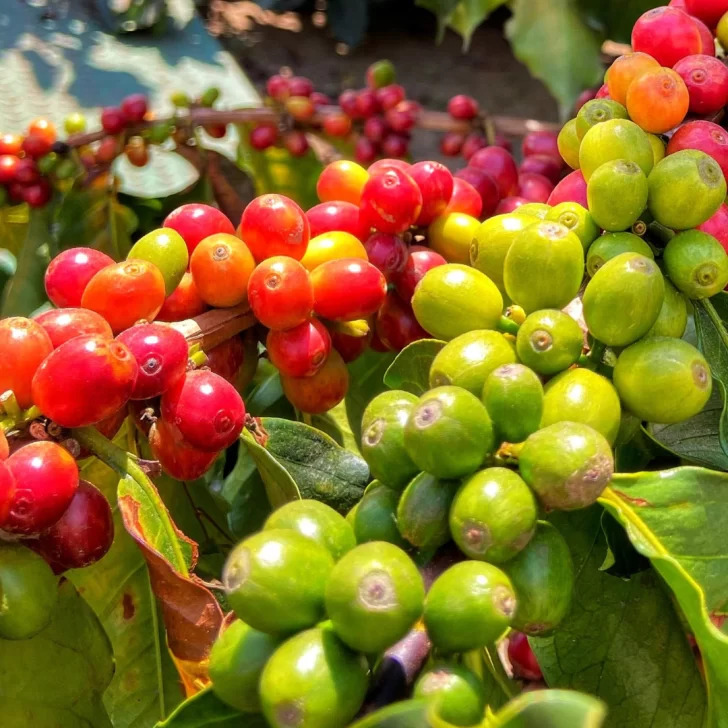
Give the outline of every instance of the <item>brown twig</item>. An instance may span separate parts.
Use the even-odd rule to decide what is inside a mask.
[[[171,326],[181,332],[190,344],[199,344],[204,352],[213,348],[243,331],[254,326],[257,322],[246,302],[235,307],[210,310],[193,319],[172,323]]]

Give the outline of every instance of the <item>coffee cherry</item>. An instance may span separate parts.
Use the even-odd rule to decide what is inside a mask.
[[[314,307],[314,294],[308,271],[297,261],[290,257],[278,256],[266,260],[255,269],[248,282],[248,298],[252,310],[257,319],[267,328],[284,330],[295,327],[309,318]]]
[[[148,399],[161,395],[177,383],[184,375],[186,371],[189,351],[185,337],[175,329],[161,324],[152,323],[133,326],[120,334],[116,340],[126,345],[136,360],[139,370],[137,378],[130,398],[136,400]]]
[[[326,134],[335,137],[345,137],[351,132],[352,126],[351,120],[347,115],[342,112],[333,112],[325,115],[322,121],[322,127]]]
[[[333,260],[344,258],[356,258],[367,260],[367,253],[366,249],[359,239],[348,233],[341,231],[334,231],[329,233],[325,233],[314,238],[310,241],[305,257],[300,261],[302,265],[310,272],[323,263]]]
[[[147,99],[143,94],[135,93],[124,98],[121,103],[120,109],[125,118],[131,123],[138,123],[143,121],[148,109],[148,104]]]
[[[139,136],[133,136],[124,147],[124,152],[129,162],[133,166],[140,168],[146,166],[149,161],[149,151],[145,140]]]
[[[299,157],[305,155],[309,149],[309,144],[305,133],[299,130],[293,130],[284,134],[282,141],[284,147],[292,156]]]
[[[92,311],[80,308],[66,308],[47,311],[37,316],[34,320],[42,326],[50,338],[53,348],[57,348],[67,341],[78,336],[95,334],[110,340],[114,337],[111,328],[104,318]]]
[[[373,336],[373,331],[371,327],[366,335],[358,337],[340,332],[335,330],[331,332],[332,346],[341,356],[344,362],[348,363],[354,361],[358,358],[366,351],[369,346]]]
[[[369,262],[381,271],[387,281],[391,280],[393,276],[403,270],[408,256],[407,246],[399,236],[386,233],[374,233],[365,241],[364,246]]]
[[[28,158],[38,159],[51,152],[53,143],[41,135],[34,134],[30,134],[24,138],[22,148]]]
[[[508,655],[513,671],[515,677],[521,679],[531,681],[543,680],[543,675],[537,660],[529,643],[527,635],[521,632],[512,631],[508,637]]]
[[[3,431],[0,428],[0,461],[3,461],[7,459],[9,455],[9,445],[6,437]],[[0,496],[0,500],[2,500],[2,496]],[[0,513],[0,520],[2,517]],[[0,486],[0,490],[2,489]]]
[[[318,197],[322,202],[343,201],[359,206],[361,199],[362,191],[370,176],[366,169],[355,163],[347,160],[338,160],[326,166],[322,171],[317,182],[316,189]]]
[[[519,177],[525,173],[534,173],[544,177],[550,181],[552,185],[557,184],[561,177],[563,166],[563,161],[552,156],[546,155],[534,154],[525,158],[519,167]]]
[[[293,377],[306,377],[314,375],[323,365],[331,350],[331,338],[327,329],[317,319],[310,319],[295,327],[284,331],[269,331],[266,341],[266,347],[271,361],[282,374]]]
[[[83,568],[95,563],[105,556],[112,544],[114,536],[114,528],[112,511],[106,498],[98,489],[88,482],[81,480],[66,511],[56,523],[38,539],[29,544],[38,553],[53,567],[56,573],[70,569]]]
[[[273,123],[261,124],[251,130],[249,139],[252,147],[257,150],[262,151],[274,145],[278,138],[278,129]]]
[[[523,158],[535,155],[545,155],[553,157],[559,161],[561,158],[557,143],[557,134],[547,131],[534,131],[527,134],[523,139],[521,148]]]
[[[314,117],[315,109],[313,102],[307,96],[290,96],[285,103],[285,109],[295,121],[302,122],[308,122]]]
[[[173,229],[179,233],[187,245],[190,254],[192,254],[196,246],[205,238],[218,233],[235,234],[235,228],[229,219],[219,210],[211,206],[198,203],[190,203],[177,208],[166,217],[163,223],[163,227]]]
[[[237,236],[221,233],[206,238],[195,248],[190,261],[190,270],[200,296],[209,305],[222,308],[238,305],[246,299],[248,281],[255,267],[255,261],[248,247]]]
[[[399,170],[408,174],[411,166],[407,161],[397,158],[383,158],[371,164],[368,170],[370,176],[381,173],[393,168]]]
[[[23,201],[28,204],[31,208],[39,208],[44,206],[50,201],[52,194],[52,188],[49,182],[45,179],[40,179],[37,183],[25,187],[23,194]]]
[[[405,99],[406,94],[404,88],[398,84],[390,84],[377,90],[377,99],[382,110],[386,111],[396,106]]]
[[[306,213],[310,226],[311,240],[322,234],[335,231],[347,232],[363,242],[369,237],[369,228],[360,219],[359,206],[349,202],[339,201],[330,201],[312,207]]]
[[[360,137],[356,142],[354,150],[354,156],[357,162],[364,164],[367,164],[375,160],[379,152],[379,146],[366,137]]]
[[[205,365],[208,369],[240,389],[237,383],[241,368],[247,358],[246,348],[243,337],[240,335],[230,338],[206,352],[207,358]]]
[[[21,154],[23,138],[20,134],[0,134],[0,155],[8,155],[17,156]]]
[[[496,183],[500,199],[515,193],[518,182],[518,170],[512,155],[502,148],[493,146],[476,151],[469,161],[469,166],[483,171],[489,174]]]
[[[288,91],[291,96],[307,97],[310,96],[314,89],[312,81],[305,77],[295,76],[288,79]]]
[[[194,481],[208,471],[220,453],[200,450],[190,445],[182,436],[177,428],[160,418],[149,428],[149,441],[153,456],[160,464],[164,472],[171,477],[180,481]]]
[[[420,246],[412,246],[409,251],[409,256],[402,271],[393,276],[393,281],[399,294],[404,301],[408,302],[412,299],[416,285],[430,269],[447,263],[446,259],[438,253],[426,247]]]
[[[453,157],[459,155],[465,141],[465,136],[457,132],[447,132],[442,136],[440,143],[440,151],[445,156],[451,156]]]
[[[356,94],[356,108],[358,115],[362,118],[368,118],[379,112],[380,108],[376,93],[373,89],[363,89]]]
[[[242,432],[245,416],[245,409],[242,398],[231,384],[218,375],[206,370],[189,371],[162,396],[161,407],[162,418],[177,427],[185,440],[194,447],[209,452],[217,452],[232,445]]]
[[[266,92],[271,98],[279,100],[286,98],[289,93],[289,79],[280,75],[273,75],[268,80],[266,84]]]
[[[380,144],[387,134],[389,127],[382,117],[378,116],[374,116],[366,120],[363,127],[363,132],[364,136],[375,144]]]
[[[119,341],[110,341],[98,335],[86,335],[71,339],[53,351],[44,361],[35,373],[32,383],[32,399],[45,415],[61,426],[71,428],[95,424],[116,412],[130,399],[138,374],[138,366],[134,357],[127,347]]]
[[[303,257],[310,237],[310,229],[308,221],[302,209],[290,198],[276,194],[267,194],[256,198],[248,204],[242,215],[240,229],[242,239],[258,262],[274,256],[286,256],[299,260]]]
[[[330,320],[349,321],[364,319],[377,311],[384,301],[388,289],[384,275],[373,264],[357,259],[340,259],[324,263],[313,270],[310,275],[314,298],[314,310],[317,315]]]
[[[405,302],[395,293],[388,293],[384,302],[377,314],[376,325],[376,332],[382,342],[389,348],[395,351],[400,351],[414,341],[425,338],[429,338],[429,334],[419,325],[409,304]]]
[[[632,49],[636,52],[643,52],[653,57],[661,66],[672,68],[681,58],[700,53],[702,48],[701,36],[697,26],[686,12],[678,8],[662,6],[649,10],[639,17],[632,29],[631,41]]]
[[[89,282],[84,291],[81,302],[83,307],[97,312],[107,320],[115,333],[119,333],[142,319],[150,321],[154,319],[162,307],[165,297],[165,283],[161,271],[150,262],[139,259],[128,259],[126,261],[108,266],[97,273]]]
[[[33,159],[28,158],[24,158],[17,161],[15,168],[14,176],[13,180],[23,185],[28,185],[37,183],[40,178],[40,173],[38,169],[37,164]]]
[[[381,150],[384,155],[397,158],[406,156],[409,144],[409,140],[404,135],[389,133],[384,139],[381,145]]]
[[[357,105],[357,92],[353,90],[346,90],[339,95],[338,100],[338,104],[344,112],[353,120],[361,118]]]
[[[207,310],[207,306],[200,296],[191,273],[185,272],[181,281],[173,293],[166,298],[156,320],[168,322],[179,321],[195,317]]]
[[[0,395],[10,390],[14,393],[19,406],[24,409],[30,407],[34,402],[31,389],[33,377],[40,365],[52,353],[53,347],[50,337],[39,323],[26,318],[12,317],[0,321]]]
[[[310,98],[314,105],[318,108],[322,106],[328,106],[332,105],[332,101],[329,96],[321,92],[315,91],[311,93]]]
[[[16,484],[16,490],[9,504],[6,518],[0,522],[0,528],[11,533],[27,535],[37,535],[56,523],[69,506],[79,484],[79,472],[75,461],[68,451],[55,443],[48,441],[41,441],[28,444],[11,455],[5,462]]]
[[[405,100],[395,107],[390,109],[385,112],[385,119],[387,124],[393,131],[403,133],[408,132],[414,127],[416,120],[415,114]]]
[[[480,218],[483,207],[482,197],[472,184],[465,180],[459,177],[453,177],[453,190],[449,201],[445,210],[442,214],[447,215],[453,212],[460,212],[476,218]],[[499,207],[503,201],[501,201],[496,208],[496,214],[498,214]]]
[[[21,160],[16,155],[4,154],[0,156],[0,184],[7,184],[15,181],[17,173],[18,166]]]
[[[452,97],[448,103],[448,112],[453,118],[461,120],[470,120],[476,117],[479,112],[479,107],[478,103],[473,97],[461,94]]]
[[[523,172],[519,177],[517,194],[531,202],[546,203],[554,187],[550,180],[540,174],[529,172]]]
[[[113,135],[117,135],[121,133],[127,125],[128,121],[122,110],[116,107],[107,107],[102,110],[100,121],[103,129],[107,134]]]
[[[361,208],[361,215],[366,222],[380,232],[397,233],[406,231],[419,217],[422,207],[422,195],[415,181],[406,173],[394,168],[390,168],[385,171],[372,175],[362,189]]]
[[[481,201],[481,213],[486,217],[492,215],[498,203],[501,198],[498,185],[495,179],[487,172],[481,169],[473,167],[467,167],[456,172],[455,177],[463,180],[469,184],[475,189],[479,196]]]
[[[338,351],[332,349],[328,357],[321,368],[313,376],[305,377],[289,377],[281,374],[281,382],[284,393],[293,406],[303,412],[310,414],[320,414],[328,411],[342,401],[346,394],[348,388],[349,378],[347,367]]]
[[[365,75],[367,86],[372,89],[380,89],[393,83],[395,79],[395,70],[393,64],[388,60],[380,60],[370,65],[367,70]]]

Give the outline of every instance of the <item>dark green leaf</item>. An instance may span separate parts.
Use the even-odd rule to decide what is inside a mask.
[[[600,728],[604,723],[606,709],[602,702],[591,696],[572,691],[556,690],[539,690],[524,693],[513,700],[497,714],[486,718],[483,728]]]
[[[606,541],[601,527],[602,509],[595,506],[587,510],[570,513],[555,513],[549,518],[566,539],[573,554],[577,574],[571,611],[552,637],[531,640],[548,684],[553,687],[580,690],[600,697],[610,707],[607,725],[616,727],[648,728],[659,725],[663,728],[699,728],[703,725],[706,698],[700,675],[683,629],[657,576],[651,568],[625,581],[600,570],[607,553]]]
[[[417,700],[413,699],[393,704],[378,710],[364,717],[352,724],[349,728],[424,728],[430,725],[427,719],[428,713],[428,701],[421,699]]]
[[[296,483],[284,466],[264,447],[258,443],[251,433],[246,429],[241,437],[241,443],[246,447],[256,466],[265,487],[269,503],[274,510],[293,500],[301,499],[301,494]]]
[[[448,26],[457,32],[463,39],[463,51],[468,50],[474,32],[480,24],[484,22],[493,11],[505,4],[509,0],[460,0],[447,20]]]
[[[361,423],[364,410],[373,397],[387,389],[382,378],[395,357],[394,352],[380,353],[370,349],[358,359],[348,365],[350,380],[349,388],[345,400],[345,404],[348,421],[356,442],[361,442]]]
[[[347,415],[345,402],[341,402],[330,411],[321,415],[313,415],[311,418],[311,424],[328,435],[335,440],[337,444],[356,454],[360,454],[359,443],[355,438],[350,424]]]
[[[437,42],[441,43],[448,20],[460,0],[416,0],[415,4],[430,11],[436,16],[437,22]]]
[[[728,471],[728,457],[721,447],[722,433],[724,422],[724,396],[722,386],[718,380],[714,380],[711,396],[703,410],[697,415],[685,421],[669,425],[648,424],[646,431],[657,443],[679,457],[697,464],[720,470]]]
[[[410,344],[397,354],[395,359],[384,374],[384,383],[391,389],[402,389],[416,395],[420,396],[429,390],[429,373],[433,359],[445,345],[444,341],[433,339],[423,339]]]
[[[51,216],[50,207],[31,210],[25,238],[17,259],[16,273],[6,286],[4,291],[1,314],[3,318],[13,316],[27,316],[47,301],[44,286],[44,273],[49,261],[48,256],[48,248],[51,238],[49,226]]]
[[[602,0],[578,0],[578,5],[591,25],[598,26],[603,36],[617,42],[629,44],[631,40],[631,33],[634,23],[642,13],[657,6],[655,0],[610,0],[606,2]]]
[[[111,646],[97,617],[68,580],[59,586],[59,598],[49,626],[32,639],[14,641],[0,640],[0,724],[9,728],[112,728],[102,701],[102,696],[113,676],[114,664]]]
[[[484,687],[486,698],[486,703],[491,710],[496,710],[504,706],[510,698],[519,692],[519,687],[507,675],[495,646],[492,646],[463,655],[463,663],[479,677]]]
[[[267,359],[260,359],[253,382],[253,388],[245,398],[246,409],[253,417],[259,417],[265,415],[284,398],[279,372]]]
[[[209,687],[185,701],[164,721],[156,724],[156,728],[266,728],[267,724],[262,716],[242,713],[222,702]]]
[[[573,0],[514,0],[512,7],[513,17],[506,23],[506,33],[516,57],[527,66],[532,75],[544,83],[559,103],[563,117],[569,113],[581,90],[602,83],[604,71],[600,55],[600,41],[594,32],[583,22],[576,9]]]
[[[370,477],[368,465],[361,457],[341,447],[327,435],[312,427],[298,422],[274,418],[262,418],[261,423],[268,435],[264,448],[292,477],[304,498],[312,498],[323,502],[345,514],[361,497]]]
[[[600,568],[611,576],[622,578],[628,578],[651,567],[649,560],[635,549],[621,525],[609,513],[603,512],[601,520],[601,527],[606,539],[607,553],[605,560]]]

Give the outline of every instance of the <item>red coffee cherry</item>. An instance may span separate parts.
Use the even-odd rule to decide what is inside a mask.
[[[68,451],[55,443],[48,441],[39,441],[25,445],[10,456],[6,463],[15,481],[16,489],[9,506],[6,518],[0,524],[0,528],[11,533],[27,535],[35,535],[44,531],[57,522],[69,506],[79,484],[79,472],[75,461]]]
[[[508,656],[516,678],[532,681],[537,681],[543,679],[542,671],[525,634],[520,632],[510,632],[508,639]]]
[[[101,117],[101,124],[103,129],[107,134],[114,135],[120,134],[126,126],[128,121],[121,109],[116,107],[107,107],[102,110]]]
[[[59,308],[80,307],[83,293],[87,285],[94,275],[107,266],[114,264],[114,260],[102,252],[89,248],[72,248],[62,252],[51,261],[45,273],[45,287],[47,295],[53,304]]]
[[[389,167],[380,173],[372,174],[363,187],[361,201],[361,213],[363,220],[372,227],[381,232],[397,233],[405,232],[418,218],[422,209],[422,195],[418,186],[409,174],[393,167]]]
[[[2,154],[0,157],[0,184],[7,184],[16,180],[17,171],[20,160],[17,156],[9,154]]]
[[[386,233],[373,233],[364,243],[369,262],[381,271],[387,281],[391,280],[394,275],[403,270],[408,256],[408,247],[399,236]]]
[[[285,99],[289,92],[289,81],[286,77],[276,74],[269,78],[266,83],[266,91],[268,96],[275,99]]]
[[[143,400],[159,396],[176,384],[185,375],[189,354],[189,349],[186,339],[179,331],[162,324],[151,323],[137,325],[121,333],[116,339],[128,347],[138,364],[139,372],[130,399]]]
[[[245,417],[245,408],[242,398],[232,385],[221,377],[208,370],[198,370],[189,372],[162,396],[161,407],[162,418],[177,427],[185,440],[194,447],[209,452],[217,452],[226,448],[234,443],[241,433]]]
[[[261,124],[252,129],[249,137],[251,145],[256,150],[262,151],[274,145],[278,138],[278,129],[276,125],[267,123]]]
[[[419,324],[410,305],[402,300],[396,293],[388,293],[385,301],[377,313],[376,326],[376,332],[380,340],[389,348],[395,351],[399,351],[415,341],[431,336]]]
[[[211,206],[198,203],[190,203],[177,208],[166,217],[162,227],[175,229],[186,242],[190,256],[197,245],[205,238],[217,233],[235,234],[235,229],[231,221],[219,210]]]
[[[472,184],[463,179],[458,177],[454,177],[453,182],[453,191],[447,206],[443,214],[446,215],[452,212],[461,212],[477,218],[481,216],[483,205],[482,198],[479,193]]]
[[[219,452],[206,452],[193,447],[184,439],[177,428],[160,418],[149,428],[149,441],[152,452],[154,458],[159,461],[163,471],[172,478],[182,481],[190,481],[201,477],[212,465],[218,456]]]
[[[368,348],[372,339],[373,331],[371,327],[366,335],[360,337],[354,336],[337,331],[331,331],[332,346],[340,355],[344,362],[348,363],[354,361],[362,355]]]
[[[114,528],[112,511],[106,498],[98,489],[88,482],[81,480],[66,511],[54,525],[38,539],[27,543],[51,565],[56,573],[70,569],[83,568],[95,563],[105,556],[112,544],[114,536]]]
[[[349,321],[364,319],[377,311],[384,301],[387,290],[386,280],[382,272],[373,265],[360,259],[349,258],[328,261],[316,267],[310,274],[314,298],[314,310],[317,315],[330,320]]]
[[[420,246],[412,246],[409,250],[409,256],[402,271],[393,277],[393,281],[399,294],[404,301],[410,302],[414,294],[415,287],[424,276],[427,271],[433,268],[447,263],[446,259],[438,253],[426,247]]]
[[[238,376],[246,358],[246,348],[242,336],[234,336],[206,352],[207,360],[204,367],[236,386]]]
[[[344,399],[348,388],[349,376],[347,367],[342,358],[336,350],[332,349],[324,364],[312,377],[289,377],[281,374],[281,382],[284,393],[293,406],[303,412],[311,414],[319,414],[329,411]]]
[[[3,458],[0,458],[0,524],[7,522],[10,507],[14,499],[17,487],[12,473],[8,467],[6,461],[8,457],[9,449],[7,445],[7,439],[5,443],[3,450],[5,454]]]
[[[331,338],[327,329],[321,322],[315,319],[311,319],[285,331],[270,331],[267,336],[266,343],[266,348],[271,361],[276,368],[283,374],[294,377],[306,377],[311,376],[319,370],[329,355],[331,348]]]
[[[160,311],[165,299],[165,283],[161,272],[152,262],[139,259],[128,259],[122,262],[110,265],[98,272],[87,285],[81,301],[82,307],[95,311],[106,319],[115,333],[119,333],[141,320],[153,320]]]
[[[498,188],[499,197],[502,198],[514,194],[518,183],[518,170],[514,159],[511,154],[501,147],[492,146],[476,151],[469,161],[468,166],[484,171],[495,181]]]
[[[3,461],[7,459],[9,455],[9,445],[5,433],[0,429],[0,461]]]
[[[113,339],[113,333],[107,321],[100,315],[87,309],[77,308],[66,308],[47,311],[37,316],[34,320],[43,327],[50,339],[54,349],[67,341],[78,336],[95,334],[108,339]]]
[[[246,207],[241,218],[240,229],[241,237],[258,262],[274,256],[287,256],[299,261],[303,256],[307,247],[310,235],[309,223],[302,209],[290,198],[276,194],[267,194],[256,198]]]
[[[470,120],[476,117],[479,112],[479,106],[477,101],[471,96],[461,94],[452,97],[448,103],[448,112],[453,118],[461,120]]]
[[[298,325],[309,318],[313,310],[314,294],[308,272],[298,261],[286,256],[277,256],[266,260],[253,271],[248,283],[248,299],[252,310],[257,319],[267,328],[284,330]]]
[[[209,308],[200,296],[190,271],[184,273],[182,279],[175,290],[166,298],[163,305],[156,318],[157,321],[170,322],[181,321],[198,316]]]
[[[122,101],[120,107],[122,113],[129,122],[136,123],[143,121],[148,109],[148,104],[146,96],[140,93],[136,93],[125,97]]]
[[[422,209],[416,221],[417,225],[428,225],[437,217],[443,214],[452,195],[454,182],[452,173],[443,165],[437,162],[429,161],[423,161],[411,166],[409,173],[420,189],[423,200]]]
[[[54,350],[37,370],[32,382],[33,401],[45,415],[61,426],[71,428],[95,424],[117,412],[130,399],[138,374],[138,366],[134,357],[127,347],[119,341],[110,341],[98,335],[87,335],[73,338]]]
[[[312,238],[324,233],[335,231],[342,231],[350,233],[363,242],[369,237],[369,229],[366,224],[361,221],[359,207],[351,202],[337,201],[331,201],[318,204],[305,212],[310,224],[310,234]]]
[[[32,380],[38,368],[53,350],[51,339],[41,325],[29,319],[20,317],[12,317],[0,321],[0,394],[12,390],[20,407],[25,410],[34,403],[32,392]]]

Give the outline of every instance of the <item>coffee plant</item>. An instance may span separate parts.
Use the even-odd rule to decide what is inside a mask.
[[[728,582],[721,536],[728,505],[728,441],[725,434],[728,345],[728,209],[726,199],[728,71],[715,54],[728,44],[728,2],[687,0],[643,13],[632,28],[632,52],[613,61],[599,90],[584,96],[559,132],[544,126],[523,134],[517,163],[508,137],[530,125],[486,115],[469,95],[455,95],[445,111],[426,110],[409,100],[386,60],[370,67],[364,88],[327,100],[303,77],[273,76],[262,109],[216,110],[215,88],[195,100],[177,92],[173,118],[154,119],[140,95],[102,112],[100,130],[88,132],[77,114],[66,119],[64,140],[47,120],[34,120],[23,135],[1,135],[3,306],[0,322],[0,711],[10,728],[249,726],[284,728],[688,726],[728,727]],[[135,198],[117,192],[117,164],[144,167],[164,150],[180,154],[199,170],[200,182],[170,199]],[[255,179],[259,194],[243,205],[208,140],[226,136],[237,125],[240,165]],[[441,163],[408,159],[407,143],[420,127],[441,129],[443,152],[466,165],[454,173]]]

